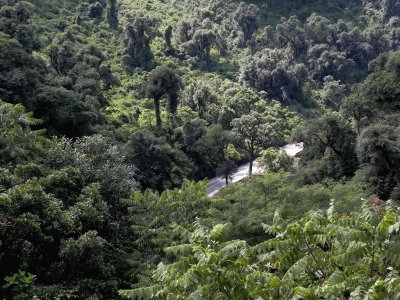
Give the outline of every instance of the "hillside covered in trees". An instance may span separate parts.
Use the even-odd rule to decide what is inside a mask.
[[[400,0],[83,0],[0,0],[0,299],[201,299],[253,300],[268,299],[400,299]],[[227,181],[238,166],[250,161],[249,176],[244,182],[229,185],[212,198],[206,195],[208,179],[221,175]],[[290,157],[279,149],[290,143],[304,143],[304,149],[296,158]],[[254,159],[264,167],[265,175],[252,175]]]

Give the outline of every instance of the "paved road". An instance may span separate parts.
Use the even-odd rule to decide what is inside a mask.
[[[207,190],[207,196],[212,197],[218,193],[226,184],[224,176],[220,176],[209,180],[209,186]],[[231,175],[232,181],[231,179],[230,183],[234,183],[238,182],[242,180],[248,176],[249,166],[249,162],[247,163],[242,165],[237,168]],[[263,170],[261,166],[259,165],[258,161],[254,161],[253,166],[253,174],[262,174]]]
[[[207,196],[211,197],[215,196],[221,189],[225,187],[225,180],[224,176],[220,176],[209,180],[209,185],[207,191]],[[235,172],[231,174],[232,180],[229,182],[234,183],[239,182],[248,176],[249,162],[242,165],[237,168]],[[295,155],[303,150],[303,142],[298,144],[289,144],[281,148],[281,150],[286,152],[289,156],[294,157]],[[260,165],[256,159],[253,164],[253,174],[263,174],[264,172],[263,168]]]
[[[290,144],[286,145],[283,147],[281,147],[281,150],[285,151],[288,156],[293,157],[294,157],[300,152],[304,149],[304,143],[297,143],[295,144]]]

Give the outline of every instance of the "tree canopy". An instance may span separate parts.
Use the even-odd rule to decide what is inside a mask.
[[[306,1],[168,0],[0,0],[0,299],[148,299],[398,299],[399,266],[398,247],[400,184],[400,0],[310,0]]]

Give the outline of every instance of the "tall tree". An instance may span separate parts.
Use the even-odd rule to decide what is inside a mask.
[[[186,148],[188,152],[192,152],[196,150],[196,142],[200,139],[206,134],[207,130],[207,122],[202,119],[196,118],[191,120],[190,120],[183,125],[182,128],[182,137]]]
[[[181,101],[182,105],[186,105],[190,107],[190,108],[198,113],[198,117],[205,120],[210,121],[207,119],[207,115],[210,114],[211,107],[214,103],[215,106],[220,101],[210,86],[203,82],[196,81],[185,88]]]
[[[118,22],[119,24],[118,15],[117,4],[117,0],[107,0],[107,18],[110,28],[114,29],[114,30],[118,29]]]
[[[250,161],[249,174],[251,177],[253,170],[253,162],[263,149],[273,146],[278,136],[274,123],[271,117],[267,117],[260,113],[254,111],[249,114],[233,120],[232,122],[233,132],[236,136],[238,146],[248,153]]]
[[[170,26],[168,26],[164,33],[164,37],[166,45],[166,48],[167,52],[171,52],[173,50],[172,43],[173,28],[170,24]]]
[[[308,71],[304,64],[297,63],[293,59],[290,49],[272,49],[266,48],[242,61],[240,68],[240,81],[245,82],[260,91],[265,91],[269,94],[271,98],[277,98],[284,102],[289,103],[295,99],[299,101],[303,99],[302,87],[308,76]]]
[[[279,47],[284,48],[288,48],[292,50],[295,58],[299,57],[307,48],[304,30],[301,27],[300,22],[296,16],[292,16],[288,19],[282,18],[281,23],[276,26],[276,41]]]
[[[210,51],[216,40],[216,36],[213,30],[212,31],[213,24],[207,22],[199,23],[194,20],[190,22],[184,21],[178,23],[177,28],[177,40],[185,54],[191,57],[197,58],[201,62],[208,62],[210,58]]]
[[[137,167],[140,175],[139,181],[143,190],[150,188],[158,191],[162,191],[168,188],[173,188],[181,185],[184,179],[188,177],[192,171],[193,166],[188,157],[181,151],[174,148],[169,145],[165,138],[155,136],[151,131],[143,129],[135,132],[130,136],[125,148],[126,158],[127,162]]]
[[[148,69],[151,65],[153,57],[153,54],[150,47],[150,43],[158,33],[156,26],[158,22],[156,19],[144,16],[135,16],[127,25],[125,29],[125,34],[124,43],[125,47],[122,60],[123,64],[129,73],[132,73],[135,68]]]
[[[196,143],[195,147],[202,155],[206,157],[207,161],[216,171],[216,176],[223,175],[227,185],[229,182],[229,175],[234,170],[235,164],[232,158],[229,154],[227,150],[228,146],[234,142],[234,135],[229,131],[223,129],[222,125],[218,124],[214,124],[209,127],[205,135],[200,138]]]
[[[348,177],[353,176],[358,164],[355,152],[355,145],[356,135],[348,121],[343,119],[336,113],[331,113],[323,116],[309,123],[307,127],[301,131],[300,139],[304,141],[305,149],[302,156],[302,161],[306,162],[315,159],[323,159],[322,173],[325,175],[322,177],[329,177],[335,179],[340,179],[344,177]]]
[[[376,123],[362,130],[357,142],[357,155],[360,161],[363,165],[364,171],[369,185],[370,191],[385,200],[390,198],[392,192],[396,186],[400,186],[400,144],[398,115],[392,117],[392,124]]]
[[[102,79],[105,84],[110,86],[118,83],[110,77],[110,72],[104,72],[105,68],[103,64],[107,57],[94,45],[83,45],[79,43],[72,33],[68,31],[64,34],[59,35],[52,44],[49,49],[49,55],[51,66],[55,76],[58,80],[51,80],[51,86],[38,89],[37,106],[36,110],[39,117],[43,118],[47,126],[55,129],[55,133],[61,133],[71,137],[81,136],[93,131],[93,126],[101,122],[100,110],[106,103],[101,84]]]
[[[166,96],[167,103],[167,107],[168,111],[174,114],[178,106],[178,94],[181,84],[180,78],[175,70],[167,66],[160,66],[153,70],[150,75],[146,88],[146,92],[147,96],[154,99],[154,106],[156,118],[156,122],[157,126],[162,126],[161,111],[161,99]]]
[[[257,6],[253,4],[246,4],[245,2],[241,2],[238,6],[233,15],[233,18],[243,35],[244,42],[250,40],[253,34],[258,28],[258,18],[259,10]]]
[[[220,124],[215,124],[210,126],[205,134],[197,141],[195,146],[198,151],[205,155],[214,167],[214,168],[220,163],[227,158],[226,148],[234,142],[234,138],[233,134],[229,131],[224,129]]]

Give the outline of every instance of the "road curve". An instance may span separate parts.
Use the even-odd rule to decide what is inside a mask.
[[[211,197],[215,196],[220,190],[226,186],[224,176],[221,176],[210,179],[208,184],[207,195]],[[231,175],[232,181],[231,179],[230,183],[235,183],[241,181],[248,176],[249,162],[239,166]],[[286,152],[288,156],[295,157],[298,153],[302,151],[304,147],[303,143],[298,143],[296,144],[288,144],[281,148],[282,151]],[[263,174],[264,172],[263,168],[262,168],[256,159],[253,163],[253,174],[257,175],[258,174]]]

